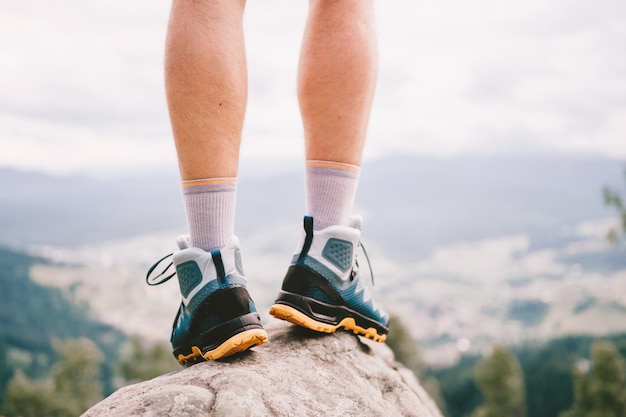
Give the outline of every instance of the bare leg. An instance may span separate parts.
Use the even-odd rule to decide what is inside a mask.
[[[374,92],[377,64],[372,5],[372,0],[311,0],[309,18],[304,38],[299,75],[299,99],[306,140],[306,173],[307,211],[300,240],[302,251],[297,251],[284,279],[282,289],[269,314],[273,316],[319,332],[332,332],[342,328],[380,342],[386,340],[388,315],[380,309],[363,285],[356,268],[356,250],[361,236],[359,219],[350,215],[358,181],[362,154],[369,114]],[[323,311],[327,319],[319,320]],[[342,282],[341,289],[335,286],[337,282]]]
[[[372,0],[311,0],[308,20],[303,42],[299,69],[298,94],[305,135],[307,160],[322,160],[340,162],[360,166],[371,105],[374,94],[377,72],[377,48]]]
[[[306,214],[315,218],[314,229],[319,230],[332,225],[349,225],[359,177],[361,161],[370,111],[375,89],[377,70],[377,50],[372,0],[310,0],[310,9],[301,52],[298,85],[298,95],[303,122],[306,144]]]
[[[260,318],[240,276],[243,272],[239,266],[239,242],[233,235],[236,189],[240,140],[247,98],[247,80],[242,21],[245,0],[173,0],[166,45],[165,68],[166,90],[171,121],[178,157],[191,247],[182,247],[173,256],[182,296],[182,303],[173,326],[171,340],[174,354],[181,364],[186,365],[205,360],[214,360],[240,352],[267,341],[267,334],[260,323]],[[212,283],[219,280],[221,285],[216,289]]]
[[[242,22],[245,0],[173,0],[166,45],[165,68],[166,90],[172,128],[176,146],[182,183],[183,197],[188,222],[191,245],[208,251],[225,246],[234,232],[236,192],[240,141],[247,99],[247,73]]]
[[[356,268],[356,249],[359,243],[361,222],[350,214],[359,177],[360,165],[377,72],[377,56],[372,7],[372,0],[310,0],[310,10],[300,60],[298,94],[306,141],[306,211],[300,240],[302,251],[297,251],[283,281],[282,290],[269,312],[273,316],[319,332],[334,332],[340,327],[383,343],[388,331],[388,314],[379,308],[363,285]],[[327,319],[319,320],[323,311]],[[334,286],[342,281],[341,289]]]
[[[247,97],[247,74],[242,21],[245,0],[205,0],[201,1],[173,0],[166,44],[165,67],[167,98],[182,180],[207,178],[236,177],[238,165],[239,148]]]

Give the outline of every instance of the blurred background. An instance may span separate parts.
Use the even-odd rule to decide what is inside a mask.
[[[626,413],[623,358],[626,353],[626,252],[622,241],[626,176],[626,3],[616,0],[598,1],[388,0],[376,4],[380,54],[379,84],[373,108],[356,209],[365,219],[363,239],[371,259],[379,298],[395,316],[390,343],[399,359],[417,373],[448,416],[493,415],[490,407],[509,406],[510,415],[576,416],[596,410],[574,395],[574,386],[614,387],[616,416]],[[145,272],[156,260],[175,249],[174,239],[187,230],[163,87],[163,47],[170,3],[166,1],[27,0],[0,3],[0,356],[0,412],[7,416],[76,415],[118,387],[177,368],[168,346],[169,330],[180,299],[175,281],[154,289],[144,284]],[[249,71],[249,103],[243,135],[236,227],[253,296],[263,313],[271,305],[295,246],[304,209],[303,138],[295,92],[298,51],[308,5],[304,0],[249,0],[245,13],[245,31]],[[492,404],[493,390],[511,386],[510,404]],[[619,371],[611,378],[599,371],[605,363]],[[503,380],[485,378],[491,366]]]

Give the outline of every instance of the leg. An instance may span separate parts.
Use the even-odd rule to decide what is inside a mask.
[[[247,75],[242,22],[245,0],[206,0],[202,1],[174,0],[167,35],[165,59],[165,75],[167,99],[182,179],[189,180],[205,178],[236,177],[237,171],[240,140],[247,97]]]
[[[182,365],[204,360],[212,360],[231,355],[267,341],[267,335],[260,322],[260,318],[247,291],[240,259],[238,239],[233,234],[236,185],[240,141],[247,96],[247,77],[242,25],[244,0],[173,0],[167,38],[165,66],[167,98],[182,180],[183,194],[191,239],[179,239],[179,251],[172,255],[183,300],[173,326],[171,339],[174,355]]]
[[[300,240],[301,250],[294,255],[278,296],[270,311],[273,316],[319,332],[333,332],[341,327],[380,342],[386,340],[388,316],[374,301],[358,272],[356,255],[361,233],[361,219],[357,216],[350,216],[354,198],[370,109],[374,91],[377,65],[372,4],[372,0],[311,0],[311,8],[301,55],[298,92],[306,139],[307,215],[304,220],[304,232]]]
[[[240,138],[244,119],[247,95],[247,75],[242,20],[245,0],[205,0],[199,1],[173,0],[166,45],[165,64],[166,91],[173,133],[177,151],[191,241],[191,245],[207,250],[223,247],[234,231],[234,219]]]
[[[314,217],[316,230],[335,224],[348,225],[358,182],[361,160],[371,106],[375,89],[377,70],[377,49],[372,0],[311,0],[309,16],[304,36],[299,66],[298,95],[305,133],[307,168],[307,214]]]
[[[334,161],[360,166],[370,110],[374,94],[377,72],[377,48],[372,0],[311,0],[309,16],[303,42],[299,68],[298,95],[305,134],[307,159]]]

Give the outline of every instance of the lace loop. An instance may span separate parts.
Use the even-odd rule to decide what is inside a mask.
[[[364,255],[367,261],[371,279],[372,286],[374,286],[374,276],[370,260],[368,255],[363,244],[359,240],[358,244],[358,248],[359,246],[362,250]],[[357,262],[355,258],[355,262],[357,269],[358,267],[358,260]]]
[[[159,264],[169,257],[173,256],[173,253],[170,253],[157,261],[148,271],[146,277],[146,283],[151,286],[156,286],[166,282],[176,275],[175,269],[170,275],[164,276],[173,265],[173,261],[169,261],[171,262],[157,275],[151,278],[151,275],[155,269],[159,266]],[[159,277],[164,277],[160,279]]]

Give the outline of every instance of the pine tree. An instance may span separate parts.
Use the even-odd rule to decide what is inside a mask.
[[[423,387],[428,393],[444,414],[446,407],[438,381],[431,377],[427,377],[425,373],[426,366],[416,340],[411,335],[409,330],[398,316],[392,313],[389,320],[389,334],[386,343],[393,352],[395,360],[401,363],[406,367],[411,370],[420,381]]]
[[[100,379],[100,366],[104,359],[104,355],[92,341],[86,338],[79,338],[56,343],[55,348],[60,361],[52,368],[53,389],[56,399],[61,402],[60,407],[67,409],[67,415],[79,415],[103,398],[103,391]]]
[[[126,383],[135,383],[147,380],[172,371],[179,368],[179,365],[174,358],[168,345],[162,344],[150,344],[137,336],[130,337],[129,351],[118,364],[119,371]]]
[[[3,413],[8,416],[32,417],[47,416],[53,415],[52,410],[52,406],[55,402],[52,391],[50,381],[35,381],[28,377],[19,369],[8,384],[4,394]]]
[[[420,351],[416,342],[411,335],[408,329],[397,315],[391,314],[389,321],[389,333],[386,342],[387,346],[393,351],[395,359],[413,371],[418,378],[423,378],[425,365]]]
[[[597,341],[592,346],[592,361],[590,370],[575,368],[574,373],[575,386],[574,391],[574,404],[571,410],[561,414],[561,417],[621,417],[626,416],[626,372],[624,366],[624,360],[614,345],[607,341]]]
[[[5,393],[4,412],[7,416],[36,417],[46,416],[51,417],[73,417],[81,414],[94,404],[102,399],[102,387],[100,381],[100,366],[103,360],[103,354],[91,340],[84,338],[67,340],[55,343],[55,349],[58,359],[51,372],[51,377],[45,380],[33,380],[19,371],[9,383]]]
[[[484,399],[484,405],[480,407],[473,413],[473,417],[525,417],[525,394],[523,373],[516,357],[504,347],[498,345],[489,356],[479,363],[475,372],[476,380]]]
[[[623,198],[618,191],[607,186],[606,185],[603,189],[604,202],[606,206],[613,207],[618,212],[619,220],[619,224],[608,231],[607,236],[608,240],[615,245],[619,242],[622,235],[626,234],[626,205]],[[625,172],[625,178],[626,176],[626,170]]]

